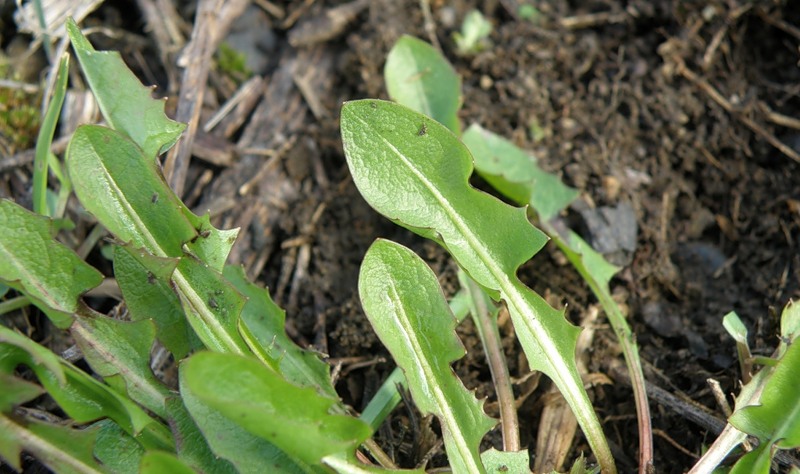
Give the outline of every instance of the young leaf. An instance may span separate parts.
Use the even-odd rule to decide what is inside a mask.
[[[798,390],[798,380],[800,380],[800,344],[791,344],[772,372],[764,388],[759,405],[743,407],[735,412],[729,420],[732,425],[742,431],[759,438],[761,444],[773,445],[780,449],[792,449],[800,447],[800,390]]]
[[[272,300],[268,291],[250,282],[247,278],[242,267],[233,265],[225,267],[224,276],[240,292],[247,298],[240,320],[240,330],[254,351],[263,355],[268,365],[281,374],[289,381],[301,387],[312,387],[320,394],[335,399],[339,398],[331,383],[329,366],[322,361],[316,353],[302,349],[289,338],[285,331],[285,312]]]
[[[453,472],[486,472],[480,460],[479,445],[482,437],[497,423],[484,413],[482,405],[463,385],[449,365],[464,356],[466,351],[455,333],[456,321],[443,295],[435,275],[419,257],[407,248],[386,240],[377,240],[367,252],[362,263],[359,279],[359,291],[364,309],[372,326],[399,366],[404,370],[413,399],[422,413],[435,415],[440,420],[449,461]]]
[[[440,52],[427,43],[411,36],[403,36],[396,43],[387,56],[384,72],[388,93],[392,99],[430,117],[446,126],[456,134],[460,134],[460,124],[457,113],[461,105],[461,78]]]
[[[72,314],[76,311],[79,298],[85,292],[99,285],[103,278],[101,274],[82,260],[71,250],[54,239],[53,223],[50,219],[37,215],[6,199],[1,199],[0,204],[0,228],[5,229],[0,235],[0,281],[24,293],[60,327],[65,329],[72,321]]]
[[[476,171],[493,187],[508,197],[523,205],[530,204],[537,213],[541,222],[547,222],[570,204],[580,194],[577,190],[564,185],[558,177],[539,168],[535,158],[507,140],[482,128],[474,123],[465,132],[462,139],[474,158]]]
[[[228,354],[202,352],[193,356],[181,365],[180,377],[182,393],[191,392],[198,401],[217,411],[246,430],[274,444],[301,464],[312,466],[321,465],[323,457],[331,454],[353,452],[371,433],[367,425],[352,417],[329,413],[335,402],[329,398],[319,396],[314,390],[295,386],[254,359]],[[218,390],[221,385],[226,390]]]
[[[554,310],[537,294],[522,284],[516,276],[517,268],[545,245],[546,237],[528,222],[524,209],[514,208],[471,187],[467,181],[473,169],[471,156],[462,143],[445,127],[410,109],[384,101],[364,100],[346,103],[341,112],[341,127],[346,158],[355,183],[363,196],[376,210],[420,235],[437,238],[466,272],[477,282],[505,301],[531,368],[542,371],[552,379],[572,408],[599,461],[608,472],[615,472],[613,459],[576,367],[575,352],[579,329],[566,322],[562,311]]]
[[[34,419],[26,419],[23,424],[14,421],[4,415],[0,414],[0,458],[18,471],[22,471],[20,456],[22,450],[32,455],[54,472],[71,474],[76,473],[86,474],[95,473],[102,473],[106,471],[92,457],[92,448],[98,431],[94,429],[77,429],[45,423]]]
[[[87,308],[82,308],[71,328],[71,332],[88,363],[96,373],[102,376],[108,384],[117,388],[123,393],[127,393],[130,398],[164,419],[166,415],[165,400],[170,391],[156,379],[150,367],[150,352],[155,339],[155,328],[153,322],[149,320],[134,322],[116,320],[95,312]]]
[[[268,468],[270,473],[281,474],[307,474],[313,471],[309,467],[300,465],[268,440],[250,433],[241,426],[204,402],[196,392],[187,387],[183,374],[184,370],[182,364],[181,369],[181,395],[186,408],[215,455],[230,462],[238,472],[263,472]],[[211,390],[217,390],[219,386],[215,386]],[[239,385],[240,381],[235,382]]]
[[[246,354],[248,350],[237,329],[238,312],[244,304],[243,299],[221,277],[215,268],[200,263],[197,259],[202,258],[217,263],[227,257],[233,235],[208,228],[196,228],[188,217],[190,213],[166,184],[155,160],[144,156],[141,149],[122,134],[103,126],[80,126],[74,134],[67,151],[67,165],[81,203],[111,232],[119,239],[158,257],[183,257],[172,277],[193,329],[207,347],[214,350]],[[186,254],[192,241],[202,251],[200,255]],[[198,245],[197,241],[209,241],[208,245]],[[147,259],[139,261],[146,265]],[[203,219],[194,217],[199,223]]]
[[[166,151],[177,141],[185,126],[166,117],[164,110],[165,100],[154,100],[151,96],[151,89],[144,87],[125,64],[117,51],[96,51],[83,35],[74,20],[68,19],[65,26],[82,69],[93,92],[104,117],[111,127],[122,132],[129,137],[144,151],[144,155],[151,159]]]
[[[178,259],[156,257],[140,249],[133,249],[130,245],[114,246],[114,273],[133,321],[152,319],[156,326],[158,340],[172,353],[176,360],[184,358],[193,346],[192,342],[196,337],[186,322],[180,299],[170,285],[173,272],[178,263]]]

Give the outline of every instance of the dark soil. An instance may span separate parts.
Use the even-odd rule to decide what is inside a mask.
[[[286,308],[292,337],[329,355],[332,364],[341,368],[337,387],[344,400],[359,411],[394,366],[361,311],[356,288],[360,260],[375,237],[386,237],[410,246],[429,262],[451,295],[457,288],[453,264],[439,248],[395,226],[372,211],[355,190],[344,161],[338,130],[338,109],[344,100],[368,97],[388,98],[381,73],[387,52],[401,35],[408,34],[430,41],[421,5],[430,4],[434,37],[464,79],[463,123],[478,123],[537,155],[541,165],[581,191],[588,208],[631,206],[638,232],[634,251],[612,257],[624,267],[611,285],[637,337],[648,382],[684,404],[652,399],[656,473],[686,472],[714,439],[719,425],[690,419],[685,410],[687,400],[706,406],[710,417],[725,419],[706,382],[714,378],[726,394],[737,393],[740,379],[734,342],[721,325],[723,315],[735,310],[749,328],[754,352],[767,355],[776,347],[780,309],[800,292],[800,189],[797,184],[800,131],[794,118],[800,116],[800,9],[788,2],[621,0],[530,2],[540,14],[533,22],[519,17],[520,0],[372,1],[344,29],[295,48],[304,38],[298,29],[341,2],[322,0],[307,2],[273,2],[286,14],[282,19],[253,5],[248,16],[259,18],[238,28],[246,43],[259,43],[253,68],[266,80],[264,97],[241,125],[205,134],[209,149],[238,148],[234,157],[223,163],[193,158],[184,195],[197,212],[211,211],[217,227],[243,227],[231,259],[245,265],[249,275],[270,287],[277,302]],[[608,383],[593,387],[594,402],[623,473],[637,471],[637,429],[631,390],[617,369],[622,359],[612,330],[601,320],[589,358],[589,372],[609,375]],[[93,35],[97,48],[119,49],[144,82],[156,82],[162,94],[177,98],[174,65],[165,66],[136,3],[117,1],[107,3],[84,22],[127,33],[116,37]],[[590,291],[554,248],[548,247],[520,270],[521,278],[577,322],[596,302]],[[390,417],[377,439],[404,467],[414,467],[435,443],[436,426],[403,406]],[[458,330],[471,353],[454,367],[466,385],[487,398],[490,415],[498,416],[491,380],[474,327],[468,321]],[[472,57],[458,57],[452,37],[467,12],[478,7],[494,25],[490,47]],[[1,196],[29,203],[31,166],[8,139],[4,138]],[[237,89],[235,78],[215,68],[209,81],[200,127]],[[533,452],[545,381],[520,408],[523,444]],[[506,348],[513,378],[526,375],[521,353],[506,326]],[[4,10],[1,35],[4,49],[22,38]],[[179,2],[186,28],[193,22],[194,2]],[[590,451],[579,433],[569,459]],[[40,340],[58,339],[44,325],[33,330]],[[439,447],[427,467],[441,466],[445,460]],[[498,434],[486,438],[497,446]]]

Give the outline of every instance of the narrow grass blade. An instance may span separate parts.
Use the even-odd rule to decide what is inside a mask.
[[[48,209],[46,196],[48,173],[48,164],[51,154],[50,149],[66,93],[69,64],[69,55],[64,55],[60,61],[56,81],[53,90],[53,94],[44,117],[37,139],[34,162],[33,193],[33,204],[34,212],[44,215],[51,215]]]
[[[472,159],[464,145],[445,127],[419,113],[389,102],[365,100],[346,103],[342,109],[341,126],[345,153],[355,184],[373,208],[418,234],[439,240],[464,270],[495,297],[505,300],[519,338],[532,368],[543,372],[554,381],[572,408],[600,463],[609,472],[616,472],[608,445],[577,370],[574,356],[579,329],[567,322],[562,311],[554,310],[537,294],[522,284],[516,276],[516,270],[545,244],[547,238],[528,222],[524,209],[514,208],[471,187],[468,182],[472,169]]]
[[[395,44],[387,56],[384,72],[388,93],[392,99],[432,118],[443,124],[456,134],[460,134],[460,124],[457,114],[462,102],[461,91],[461,78],[441,53],[429,44],[411,36],[403,36]]]
[[[359,278],[359,291],[364,308],[372,326],[406,376],[409,388],[416,404],[422,413],[435,415],[441,423],[448,459],[454,472],[486,472],[480,460],[479,445],[482,437],[497,423],[484,413],[482,405],[463,385],[449,365],[467,352],[455,333],[456,320],[448,307],[435,276],[420,258],[406,248],[389,241],[378,240],[370,247],[363,261]]]
[[[5,229],[0,235],[0,281],[24,293],[60,327],[65,329],[72,321],[72,315],[76,310],[80,296],[90,289],[99,285],[103,278],[99,272],[84,262],[71,250],[54,239],[53,221],[32,213],[12,202],[4,199],[0,201],[0,228]]]
[[[228,354],[200,352],[181,365],[180,381],[182,393],[190,392],[195,400],[213,410],[247,431],[275,445],[302,466],[321,466],[323,457],[333,454],[353,452],[371,433],[367,425],[350,416],[331,414],[335,401],[319,395],[312,389],[298,387],[268,369],[254,359]]]
[[[122,132],[136,143],[143,151],[145,156],[151,159],[166,151],[177,141],[185,126],[168,118],[164,112],[165,100],[154,100],[151,96],[151,89],[143,86],[132,72],[128,69],[117,51],[96,51],[84,36],[75,22],[70,18],[65,26],[82,69],[96,98],[103,115],[111,127]]]

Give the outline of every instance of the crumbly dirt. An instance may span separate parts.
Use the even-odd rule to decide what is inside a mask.
[[[723,315],[735,310],[749,328],[754,352],[769,355],[776,345],[780,309],[800,292],[800,193],[797,182],[800,153],[800,67],[800,10],[787,1],[654,1],[384,0],[370,2],[340,30],[289,45],[293,26],[312,21],[343,2],[320,0],[309,2],[272,2],[285,16],[252,5],[259,22],[239,29],[254,36],[255,72],[265,78],[265,99],[230,132],[211,131],[209,148],[239,148],[226,163],[193,158],[186,187],[187,201],[198,211],[212,210],[215,225],[244,229],[231,258],[269,288],[287,311],[290,336],[327,354],[340,371],[337,388],[345,401],[360,411],[394,365],[370,327],[359,304],[356,286],[359,266],[367,247],[379,236],[411,246],[433,267],[449,295],[457,289],[454,266],[443,251],[378,216],[360,197],[348,175],[338,133],[338,109],[343,100],[367,97],[387,98],[381,70],[389,49],[402,34],[437,40],[464,80],[464,107],[460,114],[463,124],[479,123],[536,155],[541,165],[581,191],[587,209],[625,206],[635,217],[636,238],[634,251],[613,257],[624,266],[611,285],[637,337],[648,382],[682,400],[704,405],[711,416],[724,419],[706,380],[717,380],[725,394],[737,393],[739,377],[735,345],[721,325]],[[589,355],[588,371],[610,376],[591,390],[594,402],[622,472],[637,471],[636,419],[631,390],[616,369],[622,360],[613,332],[601,317]],[[134,71],[174,102],[180,76],[163,64],[137,3],[109,0],[84,23],[124,34],[92,36],[98,48],[119,49]],[[651,399],[656,473],[686,472],[716,436],[711,425],[690,420],[682,406]],[[519,270],[521,278],[577,322],[596,304],[595,298],[555,248],[547,247]],[[398,408],[376,437],[401,466],[412,467],[428,456],[428,469],[445,463],[436,435],[438,426],[407,406]],[[454,368],[465,384],[487,399],[487,411],[497,417],[494,391],[475,327],[468,320],[458,330],[469,352]],[[16,145],[3,136],[0,196],[30,202],[31,166]],[[493,24],[489,47],[471,57],[458,56],[452,37],[467,12],[478,7]],[[547,382],[518,384],[517,395],[531,393],[520,408],[523,445],[533,450]],[[238,88],[237,75],[212,69],[202,120],[211,116]],[[509,324],[502,331],[512,377],[524,377],[527,368]],[[64,344],[33,311],[14,320],[41,340]],[[0,33],[4,50],[31,38],[17,33],[4,6]],[[187,37],[194,18],[195,2],[179,2]],[[590,451],[579,433],[568,460]],[[535,6],[539,14],[533,20],[519,17],[519,6]],[[431,7],[431,28],[425,29],[424,5]],[[312,86],[301,93],[297,78],[304,76]],[[493,433],[484,444],[499,447],[499,434]],[[36,81],[40,71],[27,71],[23,81]],[[581,221],[581,209],[573,209],[571,221]]]

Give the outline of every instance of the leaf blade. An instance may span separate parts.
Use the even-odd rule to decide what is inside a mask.
[[[464,145],[445,127],[407,108],[383,101],[364,100],[346,103],[342,108],[341,125],[345,154],[356,186],[373,208],[420,235],[439,240],[459,264],[474,280],[506,301],[518,335],[532,368],[545,372],[556,384],[570,405],[603,467],[610,472],[615,472],[613,457],[578,373],[574,358],[579,329],[565,321],[563,313],[552,308],[538,295],[520,282],[516,276],[516,269],[544,245],[547,238],[527,221],[524,209],[511,207],[469,186],[468,179],[472,171],[472,159]],[[421,124],[425,124],[426,133],[420,135]]]
[[[374,329],[397,363],[404,371],[414,400],[422,412],[437,415],[442,425],[445,444],[452,469],[456,472],[485,472],[478,449],[481,439],[497,423],[484,413],[482,405],[463,385],[453,372],[450,364],[464,355],[466,351],[455,333],[456,320],[449,308],[433,272],[411,250],[389,241],[378,240],[368,250],[363,262],[359,279],[359,291],[365,311]]]
[[[101,110],[108,123],[115,129],[122,132],[140,146],[147,157],[153,158],[169,149],[177,141],[186,125],[168,119],[164,112],[165,100],[154,100],[151,96],[151,89],[144,87],[126,65],[117,51],[96,51],[82,33],[73,19],[67,19],[66,29],[79,62]]]

